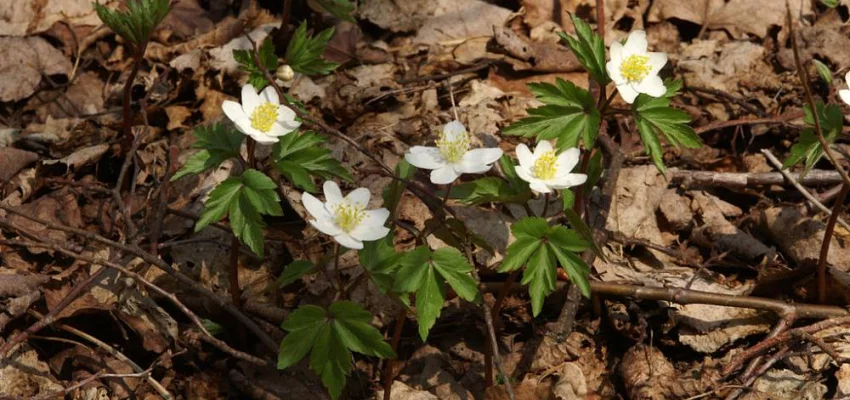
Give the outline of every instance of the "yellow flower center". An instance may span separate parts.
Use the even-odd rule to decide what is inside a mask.
[[[649,57],[642,55],[631,55],[623,61],[620,67],[620,72],[624,79],[631,83],[640,82],[648,75],[651,70],[651,66],[649,64]]]
[[[471,144],[469,137],[466,131],[464,131],[459,135],[458,135],[452,140],[446,137],[447,136],[444,131],[436,142],[438,148],[443,158],[450,163],[459,162],[469,149]]]
[[[558,166],[556,153],[553,150],[542,154],[535,162],[533,168],[533,172],[538,179],[548,180],[554,178],[557,172]]]
[[[273,125],[278,119],[278,106],[270,102],[267,102],[256,107],[250,118],[252,127],[264,133],[268,133],[272,129]]]
[[[345,232],[348,233],[356,227],[362,222],[366,215],[364,206],[357,205],[353,205],[343,202],[336,206],[334,217],[336,225]]]

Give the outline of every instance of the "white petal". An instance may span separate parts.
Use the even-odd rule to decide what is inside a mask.
[[[370,224],[374,226],[384,226],[390,215],[389,209],[384,208],[381,208],[373,210],[367,210],[366,213],[367,216],[364,220],[364,224]]]
[[[471,161],[475,161],[479,163],[486,164],[492,164],[499,160],[503,153],[503,151],[499,148],[478,148],[467,151],[462,158],[462,162]]]
[[[532,175],[531,171],[526,167],[521,165],[517,166],[515,170],[518,176],[523,180],[530,183],[531,183],[538,179]]]
[[[446,139],[450,141],[454,141],[458,137],[462,135],[466,132],[466,129],[462,123],[456,120],[454,120],[444,126],[443,133]]]
[[[628,56],[637,54],[641,55],[647,52],[648,45],[646,38],[646,32],[642,30],[635,30],[630,33],[624,46],[622,54],[623,58],[627,58]]]
[[[571,148],[566,150],[559,155],[557,160],[558,168],[557,175],[561,175],[563,173],[569,173],[578,163],[580,159],[580,150],[577,148]]]
[[[301,122],[296,120],[296,113],[290,108],[284,105],[280,105],[278,108],[278,115],[277,122],[284,124],[286,126],[290,126],[296,128],[300,126]]]
[[[520,166],[527,168],[529,168],[533,165],[534,161],[533,155],[529,148],[525,144],[521,144],[516,147],[516,153]]]
[[[615,64],[619,64],[622,59],[622,54],[623,46],[620,41],[614,41],[609,48],[610,60]]]
[[[538,142],[537,146],[534,151],[533,155],[535,160],[540,157],[540,155],[553,150],[553,147],[550,141],[546,140],[543,140]]]
[[[318,230],[323,233],[331,236],[335,236],[341,234],[342,230],[337,226],[328,220],[317,219],[319,220],[312,220],[308,221],[312,226]]]
[[[324,203],[317,199],[316,197],[309,193],[305,192],[302,196],[302,202],[304,206],[310,214],[313,217],[318,220],[332,220],[333,218],[331,214],[326,211]]]
[[[655,75],[650,75],[643,79],[634,89],[638,92],[647,94],[653,97],[659,97],[663,96],[666,92],[666,88],[664,85],[663,81],[659,76]]]
[[[378,227],[370,227],[361,225],[351,231],[350,235],[356,239],[363,241],[372,241],[381,239],[385,237],[390,233],[390,229],[382,226]]]
[[[358,250],[363,248],[363,243],[350,235],[346,233],[341,233],[334,236],[334,239],[341,245],[347,248],[352,249]]]
[[[268,136],[275,137],[280,137],[285,135],[291,132],[292,130],[286,128],[280,124],[278,123],[274,123],[270,131],[266,133]]]
[[[257,142],[263,144],[271,144],[276,143],[280,140],[276,137],[270,136],[266,134],[260,133],[249,133],[250,136]]]
[[[850,90],[846,89],[838,90],[838,94],[842,101],[849,105],[850,105]]]
[[[530,183],[530,189],[535,192],[540,193],[550,193],[553,191],[546,184],[539,180],[535,180],[535,181]]]
[[[545,182],[548,186],[557,189],[563,189],[571,187],[580,185],[585,183],[587,179],[587,175],[583,174],[567,174],[567,175],[553,179],[549,181]]]
[[[611,60],[606,63],[606,70],[608,71],[610,79],[617,85],[625,84],[626,80],[622,76],[620,69],[622,60]]]
[[[668,59],[667,53],[661,52],[648,52],[649,61],[648,62],[651,68],[650,74],[657,74],[664,66],[667,63]]]
[[[404,155],[407,162],[419,168],[428,169],[434,169],[441,168],[447,164],[441,155],[438,148],[434,147],[414,146]]]
[[[259,94],[263,102],[269,102],[276,105],[280,104],[279,98],[273,86],[269,85]]]
[[[845,84],[846,84],[850,85],[850,71],[848,71],[845,75]]]
[[[631,104],[633,103],[638,94],[638,92],[634,89],[633,89],[631,85],[627,83],[621,85],[617,85],[617,89],[621,97],[626,103]]]
[[[361,206],[365,208],[368,204],[369,200],[371,196],[369,189],[362,187],[354,190],[349,193],[345,198],[348,204]]]
[[[462,161],[452,165],[456,170],[461,173],[472,174],[477,174],[484,173],[492,169],[492,164],[483,164],[478,161],[470,160],[462,160]]]
[[[343,201],[343,197],[339,187],[334,181],[330,180],[324,182],[323,187],[323,192],[325,196],[326,202],[326,207],[331,209],[337,204]]]
[[[242,87],[241,95],[241,99],[242,107],[246,115],[250,117],[257,106],[260,105],[261,101],[260,97],[257,93],[255,88],[251,84],[247,84]]]
[[[225,100],[222,104],[222,109],[225,114],[229,119],[235,123],[238,120],[245,120],[247,117],[244,112],[242,106],[238,103],[229,100]]]
[[[446,165],[436,169],[431,172],[430,177],[432,183],[437,184],[448,184],[453,182],[461,175],[450,165]]]

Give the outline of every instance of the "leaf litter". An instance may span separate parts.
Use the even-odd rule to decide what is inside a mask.
[[[357,6],[357,25],[339,21],[333,42],[341,68],[326,77],[297,76],[286,85],[307,108],[395,167],[408,145],[437,138],[431,127],[453,120],[452,95],[476,145],[497,146],[510,153],[521,141],[502,134],[503,129],[540,104],[523,85],[528,82],[554,82],[558,77],[584,87],[589,80],[557,35],[571,30],[570,13],[595,22],[595,1],[368,1]],[[127,225],[108,192],[115,185],[120,162],[114,140],[121,128],[120,91],[126,81],[126,43],[92,29],[100,24],[87,1],[51,0],[39,12],[26,4],[7,12],[11,23],[0,28],[0,125],[16,132],[0,150],[2,201],[26,213],[52,222],[120,238]],[[593,267],[596,280],[742,296],[774,289],[765,296],[812,303],[813,276],[775,282],[772,277],[811,267],[819,257],[825,221],[788,186],[773,185],[733,189],[710,185],[695,187],[674,184],[638,155],[622,169],[605,226],[611,237]],[[607,305],[602,313],[580,312],[576,330],[564,339],[545,335],[540,321],[529,316],[530,300],[524,291],[508,294],[499,319],[504,360],[509,360],[518,398],[682,398],[717,389],[722,365],[767,335],[776,321],[770,313],[733,307],[640,300]],[[182,1],[151,45],[135,87],[148,95],[147,123],[140,116],[130,121],[136,129],[153,128],[132,163],[136,201],[153,210],[157,190],[169,191],[167,207],[197,216],[208,192],[240,165],[229,165],[164,187],[165,178],[193,154],[190,129],[221,120],[220,106],[248,77],[239,72],[231,50],[252,48],[244,33],[257,42],[277,34],[281,23],[279,11]],[[681,108],[693,115],[697,127],[751,116],[754,109],[774,115],[800,110],[802,94],[795,77],[784,8],[765,1],[652,1],[642,2],[606,1],[606,44],[625,38],[630,29],[646,29],[654,46],[672,54],[666,75],[686,80]],[[508,398],[496,388],[484,389],[485,340],[478,320],[449,294],[449,306],[435,322],[435,331],[424,344],[409,323],[402,330],[401,358],[409,360],[392,384],[392,399]],[[90,334],[121,343],[129,355],[150,362],[180,347],[187,324],[182,315],[136,284],[109,274],[59,317]],[[326,242],[297,223],[305,214],[297,191],[283,194],[295,210],[268,224],[282,232],[271,239],[265,260],[239,255],[239,277],[243,301],[292,312],[307,297],[311,303],[330,303],[334,285],[318,269],[281,290],[273,282],[291,259],[309,259],[332,273]],[[0,281],[15,283],[1,293],[0,327],[5,339],[28,326],[27,308],[49,310],[97,268],[33,246],[23,251],[2,244],[4,269]],[[212,227],[194,234],[191,221],[169,213],[162,221],[162,258],[221,296],[229,297],[229,235]],[[765,124],[706,131],[702,137],[713,150],[700,155],[670,148],[662,156],[681,170],[753,173],[743,159],[765,147],[786,154],[797,127]],[[73,345],[22,346],[0,369],[0,394],[28,397],[61,389],[95,368],[80,361],[89,355]],[[788,356],[750,383],[753,390],[740,398],[823,398],[850,394],[849,370],[815,347],[810,355]],[[286,380],[305,382],[297,389],[272,384],[279,372],[242,367],[212,368],[203,379],[181,369],[174,380],[157,367],[154,372],[175,394],[184,380],[205,382],[186,390],[210,399],[270,392],[279,398],[319,387],[306,367],[284,372]],[[802,56],[817,58],[840,73],[848,68],[845,5],[832,10],[807,1],[791,1],[793,21],[798,22]],[[469,230],[494,246],[474,252],[477,261],[495,271],[504,259],[505,248],[515,240],[508,225],[525,210],[454,205]],[[328,139],[332,155],[350,169],[356,183],[378,194],[389,183],[369,160],[336,138]],[[131,265],[211,320],[221,320],[221,311],[137,259]],[[355,287],[351,295],[386,325],[400,309],[371,282]],[[382,398],[375,365],[359,359],[348,392],[350,398]],[[11,222],[55,242],[68,243],[104,258],[111,255],[76,237],[0,211]],[[847,232],[837,232],[828,257],[836,293],[848,289]],[[407,193],[402,197],[398,218],[421,230],[437,215],[434,207]],[[195,346],[175,365],[213,365],[229,356]],[[125,388],[107,384],[96,389],[115,399],[156,392],[136,382]],[[839,329],[815,334],[845,354],[848,340]],[[615,318],[625,318],[637,337],[610,329]],[[342,258],[343,273],[355,279],[356,259]],[[227,323],[223,339],[239,340],[240,326]],[[414,236],[400,234],[397,249],[414,247]],[[545,316],[560,309],[554,300],[544,305]],[[267,329],[282,337],[276,321],[265,321]],[[487,273],[485,282],[504,281],[504,275]],[[844,306],[850,299],[837,293],[833,301]],[[102,362],[130,372],[115,359]],[[242,386],[232,370],[254,384]],[[432,238],[434,249],[450,244]],[[830,187],[819,185],[817,194],[826,195]],[[82,183],[63,188],[62,180]],[[2,225],[5,240],[14,236]]]

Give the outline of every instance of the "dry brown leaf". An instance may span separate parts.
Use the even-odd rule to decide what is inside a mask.
[[[746,33],[753,34],[761,38],[765,37],[772,26],[785,26],[786,11],[785,2],[778,3],[774,0],[710,0],[707,9],[705,0],[658,0],[653,2],[650,8],[647,20],[651,22],[659,22],[666,19],[675,18],[695,23],[701,26],[707,22],[709,29],[726,29],[734,38],[744,38]],[[810,0],[789,0],[789,6],[795,19],[799,17],[799,9],[806,16],[811,15],[812,5]]]
[[[4,21],[0,26],[0,36],[26,36],[36,34],[48,30],[55,22],[64,21],[71,25],[87,25],[96,26],[102,23],[95,13],[92,6],[93,2],[89,0],[41,0],[37,1],[27,0],[11,0],[11,3],[6,3],[4,7],[0,8],[0,21]],[[105,0],[101,4],[107,4],[111,1]]]
[[[192,115],[192,111],[188,108],[184,106],[169,106],[165,108],[165,111],[169,120],[166,129],[169,130],[173,130],[181,128],[186,128],[183,122]]]
[[[53,393],[64,389],[53,376],[50,369],[46,363],[40,360],[37,352],[25,344],[18,345],[11,357],[4,357],[0,362],[0,394],[4,397],[9,396],[13,398],[30,398],[48,393]]]
[[[17,273],[0,267],[0,306],[0,332],[4,331],[5,327],[10,321],[26,312],[30,305],[41,297],[40,285],[50,279],[43,275]]]
[[[426,19],[433,15],[437,7],[437,2],[432,0],[412,0],[404,1],[382,0],[367,0],[362,2],[358,8],[357,13],[361,19],[365,19],[384,29],[388,29],[394,32],[411,32],[417,30]]]
[[[17,101],[28,97],[33,94],[38,87],[42,79],[42,75],[54,75],[61,74],[68,75],[72,69],[72,65],[65,55],[44,39],[37,37],[20,38],[16,37],[0,37],[0,102]]]
[[[101,144],[93,146],[82,148],[63,158],[58,160],[47,160],[43,161],[43,165],[58,165],[64,167],[66,171],[78,171],[81,167],[95,163],[104,155],[109,148],[109,144]]]
[[[752,391],[748,391],[740,398],[743,400],[818,400],[825,398],[827,391],[827,386],[804,375],[795,374],[793,371],[781,369],[771,369],[757,379],[753,385]]]
[[[820,249],[824,236],[825,224],[806,216],[799,208],[791,206],[773,207],[761,212],[761,224],[786,256],[796,263],[801,264],[815,262],[819,259]],[[850,272],[850,249],[844,245],[843,240],[838,240],[833,236],[827,259],[827,262],[840,271]]]
[[[61,190],[39,198],[32,202],[20,206],[15,209],[26,215],[30,215],[40,219],[77,228],[81,228],[83,224],[78,204],[75,195],[67,190]],[[67,233],[60,231],[48,229],[42,225],[16,215],[8,215],[13,224],[48,240],[59,243],[67,243],[69,238]],[[34,254],[42,254],[49,251],[42,248],[30,248],[29,251]]]
[[[468,0],[464,1],[448,0],[437,0],[433,17],[427,19],[419,29],[412,41],[419,44],[432,45],[448,41],[465,39],[482,36],[492,36],[494,28],[502,26],[511,14],[511,10],[480,0]]]
[[[35,153],[10,147],[0,147],[0,165],[3,165],[0,169],[0,183],[8,181],[19,171],[28,165],[38,160],[39,156]]]
[[[390,400],[436,400],[439,398],[425,390],[417,390],[407,385],[400,381],[394,381],[391,390]],[[384,396],[384,390],[379,390],[376,394],[375,398],[382,399]]]

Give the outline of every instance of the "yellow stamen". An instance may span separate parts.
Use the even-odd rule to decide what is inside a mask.
[[[453,141],[447,138],[445,132],[441,133],[440,137],[436,142],[438,148],[443,158],[450,163],[459,162],[469,149],[471,144],[469,137],[466,131],[464,131],[455,137]]]
[[[345,232],[348,233],[355,228],[362,222],[366,215],[364,208],[364,206],[358,205],[353,205],[343,202],[336,206],[334,218],[336,225]]]
[[[631,55],[623,61],[620,67],[620,72],[624,79],[631,83],[641,82],[651,71],[651,67],[649,64],[649,57],[642,55]]]
[[[533,168],[533,172],[538,179],[548,180],[554,178],[558,170],[557,155],[553,150],[542,154],[535,162]]]
[[[278,106],[270,102],[267,102],[256,107],[250,118],[252,127],[264,133],[268,133],[272,128],[278,117]]]

